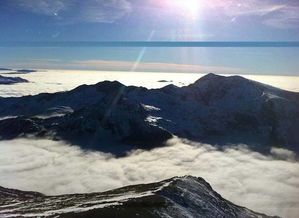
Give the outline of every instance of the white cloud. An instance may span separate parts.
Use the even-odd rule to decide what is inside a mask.
[[[84,6],[84,10],[80,9],[81,11],[81,16],[84,17],[85,21],[88,22],[105,22],[109,23],[114,21],[122,17],[126,14],[131,11],[131,6],[129,2],[125,0],[89,0],[87,1],[85,0]]]
[[[240,3],[235,2],[237,1],[232,1],[230,4],[223,6],[223,10],[224,9],[226,14],[230,16],[244,16],[253,15],[264,16],[273,12],[278,11],[286,7],[284,6],[286,5],[281,5],[268,3],[265,1],[261,1],[251,0],[253,1],[248,1]]]
[[[244,16],[255,16],[261,19],[263,24],[276,28],[297,28],[299,24],[299,7],[297,2],[291,1],[281,1],[279,2],[271,0],[259,1],[261,0],[246,0],[248,1],[229,0],[225,1],[221,0],[214,0],[208,2],[207,7],[213,8],[217,8],[219,10],[224,12],[224,14],[232,18]]]
[[[201,11],[199,11],[200,15],[200,19],[219,19],[222,21],[226,19],[226,17],[228,21],[234,20],[238,17],[251,16],[257,18],[262,24],[276,28],[298,28],[299,22],[299,6],[297,1],[285,0],[286,1],[264,0],[248,0],[244,1],[236,0],[212,0],[206,1],[202,0],[198,0],[199,2]],[[163,3],[159,1],[151,0],[147,0],[150,6],[152,6],[155,8],[164,8],[164,11],[168,11],[173,4],[173,0],[164,0]],[[211,13],[215,14],[214,16],[210,17]]]
[[[45,140],[28,140],[21,139],[17,140],[0,142],[0,185],[13,188],[39,191],[49,194],[102,191],[126,185],[156,181],[174,176],[189,174],[203,177],[224,197],[236,203],[261,212],[289,217],[296,217],[299,211],[299,162],[279,160],[253,152],[247,150],[241,146],[237,149],[229,148],[222,152],[214,149],[210,146],[174,139],[169,142],[169,146],[148,151],[134,151],[126,157],[118,158],[98,152],[90,152],[84,151],[77,147],[65,145],[61,142],[57,142]],[[277,153],[283,153],[282,149]]]
[[[277,14],[275,16],[269,17],[268,18],[264,20],[264,24],[275,28],[285,29],[290,28],[298,28],[299,24],[299,7],[291,6],[287,7],[285,7],[279,10]]]
[[[248,16],[259,16],[262,21],[262,23],[268,26],[276,28],[297,28],[299,24],[299,6],[290,2],[283,2],[279,4],[273,1],[267,1],[253,0],[245,1],[241,2],[236,0],[233,0],[228,3],[229,4],[223,5],[220,4],[224,10],[225,14],[231,17]]]
[[[39,14],[51,15],[51,16],[55,15],[64,9],[65,9],[66,5],[65,5],[64,1],[60,0],[17,0],[14,2],[16,5],[16,6],[25,10],[31,11],[31,12]]]
[[[296,157],[295,153],[291,151],[280,148],[272,148],[270,152],[274,157],[282,160],[295,161]]]
[[[63,24],[67,24],[77,22],[90,22],[111,23],[118,19],[122,17],[131,11],[131,4],[126,0],[83,0],[85,1],[77,0],[16,0],[10,4],[12,4],[21,9],[27,11],[38,14],[42,14],[55,17],[59,22]]]

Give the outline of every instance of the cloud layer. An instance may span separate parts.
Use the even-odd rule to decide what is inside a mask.
[[[0,97],[14,97],[28,95],[34,95],[45,92],[51,93],[61,91],[66,91],[78,87],[79,85],[86,84],[90,85],[102,81],[107,80],[112,81],[116,80],[126,85],[142,86],[148,88],[160,88],[169,84],[173,84],[179,87],[193,83],[206,74],[194,73],[166,73],[138,72],[110,71],[95,71],[63,70],[38,70],[40,71],[27,74],[17,74],[15,75],[28,80],[30,83],[23,83],[13,86],[0,86]],[[251,75],[242,75],[246,78],[277,87],[288,91],[299,92],[299,77],[273,76]],[[168,83],[161,83],[160,80],[173,81]],[[30,68],[34,66],[31,65]]]
[[[90,152],[82,151],[78,147],[66,145],[61,142],[57,142],[45,140],[31,140],[19,139],[19,140],[0,142],[0,185],[13,188],[38,191],[48,194],[54,194],[102,191],[131,184],[143,183],[156,181],[174,176],[189,174],[203,177],[224,197],[238,204],[248,207],[257,211],[289,217],[296,217],[299,211],[299,163],[291,160],[293,154],[282,150],[272,151],[280,156],[279,160],[256,153],[251,152],[242,147],[238,149],[228,148],[222,152],[215,150],[210,146],[174,139],[169,142],[169,146],[148,151],[137,150],[126,157],[117,159],[110,155],[97,152]]]
[[[193,65],[183,64],[169,63],[147,62],[142,62],[120,61],[116,61],[96,60],[88,60],[84,61],[73,61],[69,66],[75,66],[84,68],[88,67],[96,69],[105,69],[133,71],[149,71],[156,72],[154,71],[163,72],[238,72],[242,71],[241,69],[230,67],[213,66]]]
[[[56,69],[76,69],[99,70],[126,71],[164,72],[196,72],[207,73],[211,72],[222,73],[239,73],[243,71],[243,69],[233,67],[205,65],[180,64],[174,63],[152,62],[130,61],[106,60],[96,59],[75,61],[67,61],[57,60],[49,59],[51,60],[43,59],[45,60],[34,60],[23,62],[17,64],[26,67],[41,68]]]

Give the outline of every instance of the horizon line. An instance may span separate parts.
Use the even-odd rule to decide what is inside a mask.
[[[250,48],[259,47],[272,47],[276,48],[283,47],[299,47],[299,41],[39,41],[35,42],[29,41],[8,41],[4,42],[0,42],[0,47],[221,47],[225,48],[232,47],[246,47]]]

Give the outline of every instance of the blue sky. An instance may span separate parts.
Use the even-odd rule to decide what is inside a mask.
[[[0,0],[0,23],[1,29],[0,42],[13,41],[141,41],[281,41],[299,41],[299,1],[295,0],[175,0],[42,0]],[[171,71],[184,71],[190,66],[191,71],[216,71],[259,74],[278,74],[299,75],[299,66],[298,61],[299,53],[297,48],[184,48],[150,48],[146,49],[138,48],[0,48],[0,65],[4,67],[62,68],[79,69],[110,69],[159,71],[159,66],[166,62]],[[136,67],[136,60],[141,63]],[[167,70],[162,65],[161,70]]]

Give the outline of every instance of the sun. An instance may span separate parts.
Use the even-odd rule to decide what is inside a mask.
[[[184,15],[189,16],[194,18],[198,16],[202,5],[200,4],[202,4],[201,0],[174,0],[174,3],[177,8],[181,9]]]

